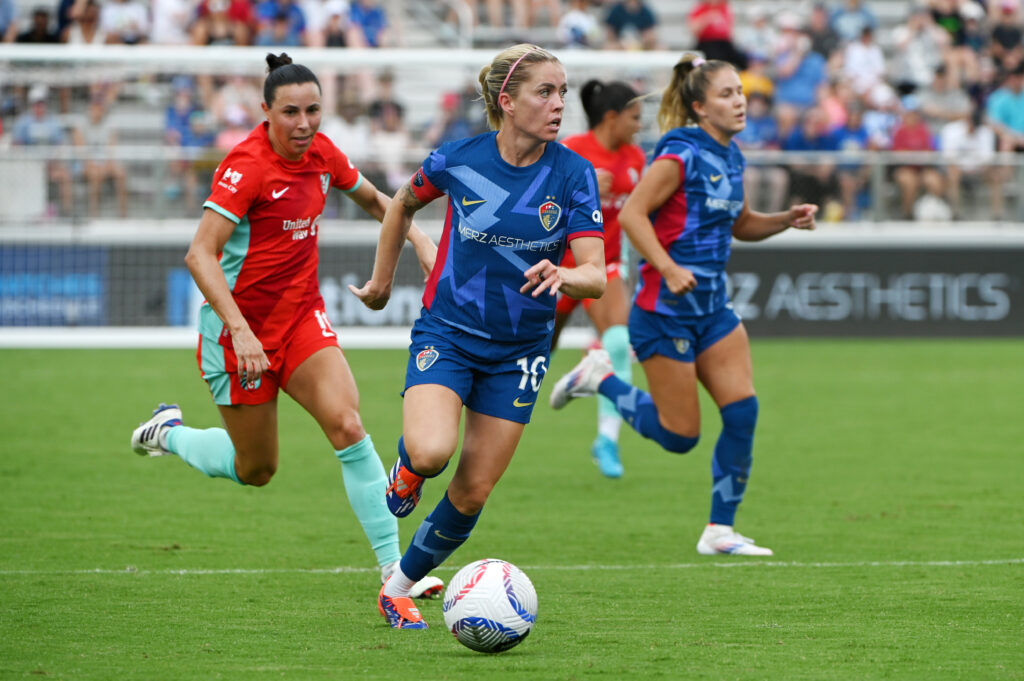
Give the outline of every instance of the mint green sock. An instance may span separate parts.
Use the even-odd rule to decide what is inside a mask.
[[[391,514],[386,505],[385,498],[387,479],[383,465],[368,433],[362,440],[340,451],[336,451],[336,455],[341,462],[344,484],[349,502],[367,537],[380,565],[389,564],[400,559],[397,519]]]
[[[166,438],[166,448],[194,468],[211,477],[226,478],[243,485],[237,475],[234,462],[235,450],[227,431],[221,428],[197,429],[181,425],[167,429]]]
[[[631,383],[632,375],[632,368],[628,330],[625,325],[615,325],[605,330],[601,337],[602,346],[609,354],[615,375],[627,383]],[[602,430],[607,429],[609,437],[614,430],[615,436],[610,438],[617,441],[618,423],[621,423],[621,418],[613,403],[604,396],[600,396],[598,402],[598,421],[604,426]],[[609,422],[616,422],[615,427],[611,427]]]

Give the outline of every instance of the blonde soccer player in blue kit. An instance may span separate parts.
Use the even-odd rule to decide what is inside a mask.
[[[413,327],[403,404],[403,435],[398,444],[399,459],[390,472],[387,505],[399,518],[409,514],[419,500],[424,481],[440,474],[456,451],[461,417],[465,412],[465,429],[459,464],[443,498],[420,525],[397,570],[382,588],[377,605],[392,627],[421,629],[427,626],[409,596],[411,586],[450,556],[469,536],[490,493],[509,464],[537,400],[549,357],[557,291],[576,298],[598,298],[606,283],[599,191],[592,164],[556,142],[562,119],[568,82],[563,66],[550,52],[526,43],[504,50],[482,69],[479,79],[492,132],[440,146],[397,194],[384,218],[372,279],[354,293],[375,310],[387,303],[399,254],[414,214],[429,202],[447,194],[448,211],[435,265],[427,283],[421,315]],[[575,267],[558,267],[566,247],[573,252]]]

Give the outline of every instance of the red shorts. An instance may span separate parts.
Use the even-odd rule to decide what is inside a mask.
[[[556,314],[561,315],[569,315],[578,305],[582,303],[586,311],[595,299],[577,299],[559,293],[556,305]],[[621,279],[621,264],[617,262],[606,263],[606,275],[609,282],[615,279]]]
[[[207,381],[215,403],[219,405],[260,404],[273,400],[281,388],[286,387],[289,379],[296,368],[314,353],[325,347],[339,347],[338,339],[323,309],[314,309],[305,314],[286,337],[283,346],[265,351],[269,361],[269,368],[262,375],[254,389],[245,388],[238,374],[237,358],[232,348],[220,345],[216,340],[200,335],[197,359],[202,377]]]

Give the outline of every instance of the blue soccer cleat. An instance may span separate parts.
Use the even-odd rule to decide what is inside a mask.
[[[624,472],[624,468],[620,461],[617,442],[604,435],[598,435],[594,441],[592,447],[592,457],[594,461],[603,475],[609,478],[620,478]]]

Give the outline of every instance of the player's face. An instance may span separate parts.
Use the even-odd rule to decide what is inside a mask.
[[[320,90],[315,82],[284,85],[277,88],[272,105],[268,107],[264,101],[262,107],[269,123],[269,136],[272,146],[277,153],[288,160],[299,160],[310,146],[321,122],[322,111]]]
[[[733,136],[743,130],[746,124],[746,100],[738,74],[733,68],[722,68],[711,75],[704,102],[695,102],[693,107],[700,119],[700,125],[718,141],[727,144]]]
[[[528,78],[522,83],[515,97],[510,100],[510,108],[506,110],[506,120],[511,123],[521,132],[546,142],[555,140],[560,128],[564,107],[567,84],[565,70],[559,62],[542,62],[532,66]]]
[[[635,136],[640,130],[642,126],[642,118],[641,120],[642,108],[640,102],[635,102],[616,115],[613,131],[615,139],[618,145],[632,144]]]

